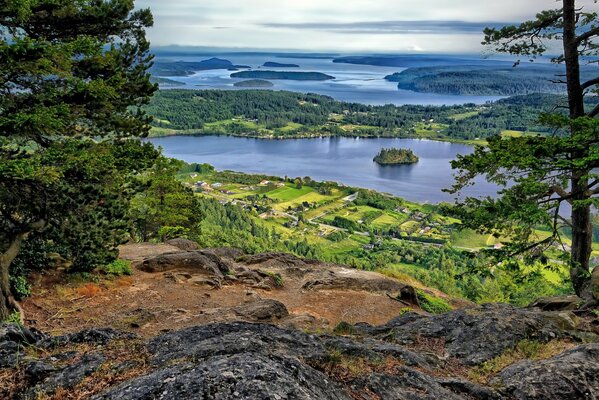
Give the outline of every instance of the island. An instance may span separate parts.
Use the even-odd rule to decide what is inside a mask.
[[[335,77],[319,72],[299,72],[277,71],[258,71],[254,70],[252,71],[242,71],[231,74],[231,78],[257,79],[270,80],[285,80],[308,81],[323,81],[335,79]]]
[[[290,64],[284,63],[272,62],[268,61],[270,62],[266,62],[262,65],[265,67],[278,68],[299,68],[300,66],[296,64]]]
[[[167,77],[178,76],[189,76],[199,71],[214,70],[222,69],[231,70],[247,69],[251,67],[244,65],[234,65],[231,61],[215,57],[197,62],[181,61],[156,61],[150,69],[150,73],[154,76],[160,77],[169,76]]]
[[[388,149],[384,148],[374,157],[373,161],[380,165],[394,165],[413,164],[418,162],[419,160],[418,156],[415,155],[412,150],[408,149],[399,148],[390,148]]]
[[[156,77],[152,76],[150,79],[150,82],[153,83],[157,84],[161,87],[170,87],[181,86],[185,86],[185,83],[178,81],[166,78],[160,77]]]
[[[261,88],[272,87],[275,85],[271,82],[266,80],[256,79],[249,79],[251,80],[247,80],[234,83],[235,88],[236,87],[249,88]]]

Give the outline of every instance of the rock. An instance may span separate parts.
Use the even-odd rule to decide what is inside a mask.
[[[183,238],[174,238],[176,239],[171,239],[166,241],[165,243],[171,246],[173,246],[185,251],[190,251],[197,250],[201,247],[195,242],[191,240]]]
[[[385,277],[379,274],[346,268],[336,268],[328,270],[316,270],[311,273],[309,278],[302,284],[302,289],[307,290],[328,290],[332,289],[359,290],[378,293],[399,293],[408,286],[396,280]]]
[[[379,336],[385,336],[394,341],[401,344],[416,345],[423,339],[440,339],[444,345],[445,356],[454,357],[468,365],[476,365],[496,357],[508,350],[514,348],[520,341],[525,339],[545,342],[568,335],[562,325],[562,320],[554,314],[537,311],[530,309],[520,309],[504,304],[487,304],[479,307],[462,309],[435,316],[425,317],[408,313],[388,322],[387,327],[381,326],[369,331]],[[369,332],[368,327],[362,327],[362,332]]]
[[[153,273],[158,272],[163,272],[176,270],[189,272],[193,274],[201,274],[220,279],[234,267],[232,262],[221,258],[215,254],[209,251],[200,250],[198,251],[193,251],[165,254],[145,260],[142,263],[139,268],[144,271]]]
[[[579,346],[547,360],[535,361],[525,360],[507,368],[491,383],[498,386],[505,395],[515,399],[540,400],[566,399],[571,400],[595,399],[599,397],[599,344],[595,343]]]
[[[81,344],[85,343],[99,345],[105,345],[116,339],[133,339],[137,337],[133,334],[117,331],[111,328],[96,328],[85,330],[75,333],[54,337],[48,337],[36,342],[35,346],[44,349],[51,349],[66,345],[67,344]]]
[[[41,381],[45,379],[49,375],[57,371],[56,367],[49,363],[41,361],[35,361],[28,363],[25,367],[24,372],[29,384],[36,384]]]
[[[214,289],[220,289],[222,286],[221,280],[217,278],[213,277],[199,276],[192,276],[191,278],[187,280],[187,283],[191,283],[200,286],[207,286]]]
[[[329,321],[323,318],[318,318],[312,315],[308,314],[302,314],[298,315],[291,315],[283,320],[279,325],[284,328],[290,329],[305,330],[321,330],[329,326]]]
[[[148,348],[153,355],[152,361],[157,365],[163,365],[173,360],[182,359],[189,359],[200,360],[212,357],[245,353],[258,353],[282,355],[289,357],[299,357],[308,358],[319,357],[327,352],[324,346],[315,336],[305,334],[299,331],[282,329],[271,325],[236,322],[193,327],[161,335],[149,341]]]
[[[31,400],[38,399],[45,395],[51,395],[59,388],[68,389],[74,387],[87,377],[99,369],[106,358],[94,353],[84,355],[78,362],[49,374],[43,381],[36,385],[29,388],[20,398],[24,400]]]
[[[185,363],[159,370],[148,375],[125,383],[105,394],[93,398],[97,400],[130,400],[153,399],[174,400],[195,398],[201,399],[227,400],[236,398],[247,399],[350,400],[349,396],[337,385],[320,372],[308,367],[297,359],[252,353],[216,356],[199,363]]]
[[[578,309],[580,305],[584,304],[584,300],[579,297],[575,295],[569,296],[546,297],[539,299],[532,303],[527,307],[532,308],[538,308],[544,311],[570,311]]]
[[[0,368],[12,368],[27,360],[24,356],[24,349],[28,346],[34,344],[39,340],[44,339],[46,336],[40,332],[34,329],[29,329],[16,324],[0,324]]]
[[[254,301],[234,307],[233,310],[237,316],[253,321],[262,322],[271,322],[282,319],[290,315],[284,304],[276,300],[270,299],[265,299],[263,300]]]

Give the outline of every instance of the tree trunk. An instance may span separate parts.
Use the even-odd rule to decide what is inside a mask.
[[[592,231],[590,205],[580,206],[575,203],[589,199],[588,188],[588,170],[573,170],[571,178],[571,187],[573,204],[571,217],[572,229],[571,269],[570,274],[574,288],[579,296],[586,297],[586,290],[590,279],[589,272],[589,261],[592,250]],[[576,27],[577,20],[576,0],[563,0],[563,43],[568,97],[569,113],[572,120],[585,116],[584,101],[584,95],[580,80],[580,69]],[[588,156],[588,149],[575,149],[571,155],[572,159],[580,159]],[[570,133],[573,138],[578,133],[573,126]]]
[[[589,269],[590,270],[589,262],[592,251],[592,234],[591,209],[589,205],[581,206],[574,205],[572,209],[571,219],[572,227],[572,237],[571,266],[570,275],[574,289],[581,298],[589,298],[588,292],[590,279]],[[586,190],[587,180],[572,179],[572,190],[581,194],[573,197],[573,201],[589,199],[583,194]],[[574,189],[576,187],[584,188],[584,190]]]
[[[25,233],[21,233],[15,235],[9,243],[9,245],[5,252],[0,255],[0,321],[6,320],[14,311],[19,311],[21,314],[21,319],[23,319],[23,315],[22,310],[14,298],[11,291],[9,270],[11,264],[18,254],[20,250],[23,241],[27,234]]]

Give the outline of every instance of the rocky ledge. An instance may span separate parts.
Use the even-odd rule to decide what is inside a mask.
[[[52,337],[40,332],[13,325],[0,325],[0,398],[29,399],[220,399],[499,399],[599,399],[599,347],[592,332],[581,330],[581,322],[570,312],[517,308],[496,304],[468,308],[434,316],[428,316],[407,312],[381,326],[342,323],[335,330],[335,334],[313,334],[267,324],[243,322],[217,323],[165,332],[148,340],[111,329],[90,329],[64,336]],[[274,312],[285,313],[280,307],[267,307]]]

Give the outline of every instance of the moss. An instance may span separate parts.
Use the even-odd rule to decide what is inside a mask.
[[[422,309],[432,314],[439,314],[451,311],[452,307],[443,299],[429,294],[421,290],[417,290],[417,295]]]
[[[355,329],[352,325],[347,322],[343,321],[342,321],[338,324],[337,324],[333,330],[333,334],[334,333],[338,335],[351,335],[356,334]]]

